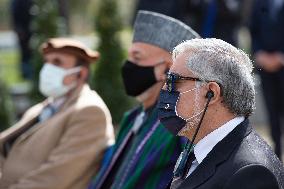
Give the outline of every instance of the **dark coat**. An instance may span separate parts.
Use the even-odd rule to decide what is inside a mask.
[[[284,39],[283,35],[284,31],[284,4],[276,10],[269,7],[271,6],[271,2],[267,0],[254,0],[250,25],[250,30],[252,38],[252,49],[253,53],[258,52],[256,51],[262,50],[270,52],[274,52],[278,51],[284,53]],[[274,14],[270,13],[273,12]]]
[[[274,189],[284,188],[284,170],[283,165],[276,156],[270,147],[264,141],[251,127],[248,120],[245,120],[213,148],[213,149],[203,161],[190,176],[186,178],[184,182],[180,185],[179,189],[191,189],[195,188],[202,189]]]

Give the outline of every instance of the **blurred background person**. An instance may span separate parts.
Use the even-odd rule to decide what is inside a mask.
[[[284,30],[284,0],[254,0],[252,8],[252,14],[251,18],[250,29],[252,40],[252,52],[254,56],[257,69],[257,73],[259,73],[261,80],[261,84],[263,91],[265,103],[267,108],[271,134],[274,144],[275,153],[281,160],[282,147],[281,142],[283,126],[283,119],[282,121],[284,110],[284,66],[284,36],[283,38]]]
[[[66,27],[66,33],[70,33],[70,12],[69,14],[70,8],[69,9],[70,4],[67,0],[57,0],[58,4],[58,8],[59,14],[61,17],[62,19],[63,17],[64,21],[63,23],[65,23]]]
[[[244,0],[184,0],[184,6],[180,8],[184,13],[183,19],[196,31],[204,38],[210,38],[212,37],[221,39],[233,45],[237,45],[238,37],[238,32],[241,25],[242,19],[242,11]]]
[[[136,9],[136,13],[140,10],[147,10],[163,14],[174,18],[182,20],[182,13],[181,9],[184,2],[184,0],[137,0]]]
[[[31,50],[29,46],[30,40],[32,35],[31,26],[31,22],[32,16],[30,13],[30,7],[31,9],[33,3],[32,0],[11,0],[11,17],[13,28],[16,34],[18,39],[18,43],[20,51],[20,68],[22,77],[26,79],[32,79],[33,70],[31,60]]]
[[[44,43],[41,48],[45,62],[40,72],[39,90],[47,99],[27,110],[22,119],[13,126],[6,130],[0,133],[0,188],[27,189],[38,188],[55,189],[53,188],[68,189],[78,189],[85,188],[93,174],[98,170],[105,149],[114,143],[114,136],[110,113],[103,101],[96,92],[91,90],[86,82],[89,74],[89,68],[91,63],[98,59],[99,54],[80,43],[74,40],[63,38],[53,38]]]
[[[244,5],[244,0],[138,0],[136,8],[138,10],[148,10],[157,12],[179,19],[192,27],[196,31],[204,38],[213,37],[222,39],[234,45],[236,45],[238,41],[238,32],[240,27],[242,23],[242,17]]]

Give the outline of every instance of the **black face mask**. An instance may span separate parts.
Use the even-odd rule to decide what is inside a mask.
[[[154,66],[145,67],[141,66],[139,66],[128,60],[126,60],[125,63],[122,68],[122,76],[124,85],[126,92],[129,96],[134,96],[134,97],[139,95],[155,84],[157,82],[154,71]]]
[[[166,90],[161,89],[159,100],[157,105],[158,111],[158,119],[159,117],[161,123],[174,135],[178,135],[179,131],[186,125],[186,120],[178,116],[176,112],[176,108],[177,102],[179,98],[180,94],[180,92],[176,91],[169,92]]]

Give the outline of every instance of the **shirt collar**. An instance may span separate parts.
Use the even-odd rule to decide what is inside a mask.
[[[66,98],[64,95],[63,97],[57,98],[56,99],[50,98],[48,100],[50,106],[56,110],[57,110],[63,105],[66,100]]]
[[[223,125],[207,135],[196,144],[194,148],[194,152],[197,162],[200,164],[204,159],[210,152],[218,142],[219,142],[224,138],[238,125],[242,122],[243,122],[245,118],[242,116],[238,116],[240,117],[236,117],[227,122]]]

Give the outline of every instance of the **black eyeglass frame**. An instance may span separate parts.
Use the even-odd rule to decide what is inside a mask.
[[[183,80],[198,81],[202,81],[201,79],[187,76],[182,76],[175,73],[169,72],[167,74],[166,81],[166,85],[168,92],[171,92],[175,90],[175,83],[179,80]]]
[[[198,81],[203,82],[201,81],[208,82],[216,82],[220,87],[222,90],[222,86],[219,82],[213,81],[202,80],[199,78],[192,77],[186,76],[182,76],[175,73],[169,72],[167,72],[166,85],[168,93],[169,92],[171,92],[175,90],[175,83],[179,80],[183,80]]]

